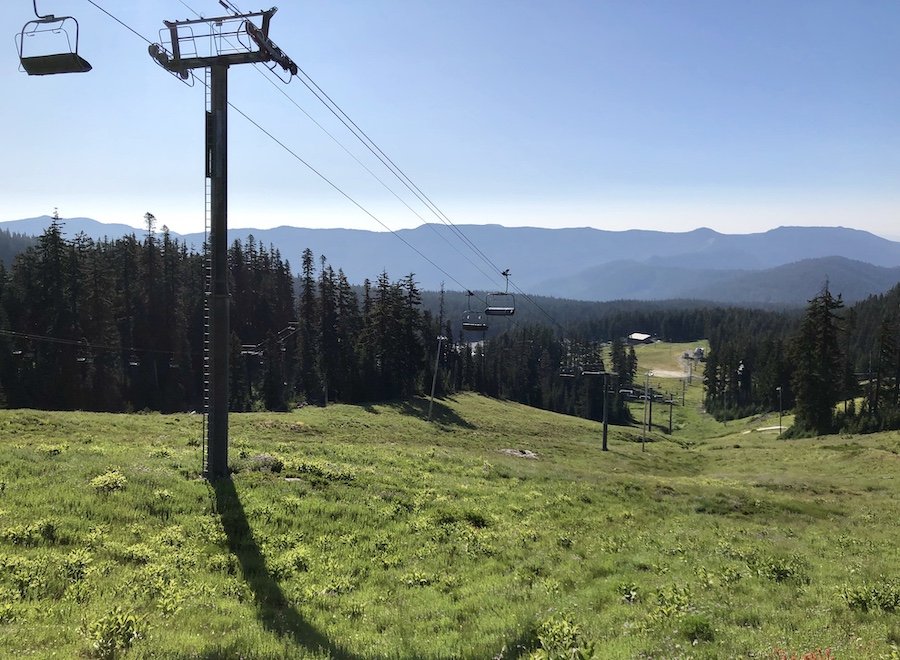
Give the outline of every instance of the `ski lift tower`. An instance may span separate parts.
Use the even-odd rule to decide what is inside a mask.
[[[207,368],[208,392],[208,423],[205,429],[206,455],[204,475],[211,481],[228,476],[228,405],[229,401],[228,358],[230,346],[228,276],[227,267],[227,112],[228,108],[227,77],[229,66],[241,64],[266,63],[273,72],[279,67],[287,74],[275,73],[286,83],[298,72],[297,65],[268,38],[271,19],[277,8],[267,10],[249,13],[234,12],[227,16],[176,21],[163,21],[165,27],[160,33],[160,42],[149,46],[149,53],[162,67],[187,83],[194,69],[206,69],[206,169],[209,235],[206,248],[210,256],[210,275],[207,293],[209,304],[209,340]]]

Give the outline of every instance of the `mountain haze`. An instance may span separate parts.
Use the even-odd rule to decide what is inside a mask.
[[[704,228],[677,233],[644,230],[608,231],[589,228],[552,229],[490,225],[426,225],[392,233],[342,229],[311,229],[283,226],[270,229],[229,229],[229,241],[245,241],[250,234],[263,247],[273,246],[297,268],[302,251],[308,248],[345,272],[351,282],[359,283],[386,270],[393,279],[412,272],[423,289],[438,289],[443,281],[448,290],[501,288],[499,271],[509,267],[515,284],[524,291],[565,298],[592,300],[690,298],[741,303],[803,304],[828,278],[834,291],[842,291],[847,301],[884,291],[897,282],[900,263],[900,244],[863,231],[838,227],[780,227],[763,233],[731,235]],[[65,219],[65,235],[72,237],[81,231],[95,239],[133,234],[141,236],[144,230],[121,224],[103,224],[87,218]],[[0,223],[0,229],[37,236],[49,223],[49,216]],[[203,241],[203,234],[171,235],[199,249]],[[465,242],[470,242],[490,258],[491,264],[484,262]],[[428,258],[421,257],[404,240]]]

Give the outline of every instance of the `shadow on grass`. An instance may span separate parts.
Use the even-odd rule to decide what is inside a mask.
[[[239,561],[244,578],[253,593],[259,619],[265,628],[279,636],[293,638],[296,644],[310,651],[328,653],[332,658],[352,660],[358,657],[329,639],[307,621],[302,616],[287,600],[278,583],[267,569],[264,556],[256,542],[233,482],[230,478],[219,479],[214,485],[216,506],[226,533],[229,550]]]
[[[428,415],[429,399],[425,398],[414,398],[409,400],[399,401],[386,401],[378,404],[404,415],[427,419]],[[445,404],[436,398],[432,411],[432,420],[440,424],[468,429],[478,428],[466,420]],[[378,410],[371,403],[355,404],[370,414],[379,414]]]
[[[431,419],[439,424],[469,429],[473,429],[477,427],[459,415],[447,405],[436,399],[433,405]],[[425,398],[416,398],[387,404],[402,414],[427,419],[430,400]]]

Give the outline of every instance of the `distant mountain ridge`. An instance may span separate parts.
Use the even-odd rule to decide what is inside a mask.
[[[264,230],[242,228],[229,230],[229,241],[245,240],[249,234],[264,247],[272,245],[296,267],[306,247],[344,270],[351,282],[361,283],[365,277],[373,280],[384,270],[394,279],[413,272],[423,289],[437,289],[443,281],[447,289],[492,289],[503,283],[497,272],[509,267],[514,281],[525,292],[588,300],[692,298],[740,303],[759,302],[801,304],[810,297],[809,287],[816,282],[819,289],[827,276],[837,292],[846,287],[845,299],[849,301],[884,291],[898,281],[900,244],[860,230],[837,227],[783,227],[755,234],[722,234],[708,228],[676,233],[644,230],[608,231],[589,228],[552,229],[490,225],[457,225],[457,229],[492,259],[492,264],[484,263],[448,226],[432,224],[395,232],[445,271],[446,275],[390,233],[343,229],[309,229],[283,226]],[[132,234],[142,236],[144,230],[120,224],[103,224],[87,218],[65,219],[65,234],[70,237],[80,232],[97,239]],[[0,228],[25,234],[39,235],[49,223],[48,215],[37,218],[0,222]],[[172,234],[197,248],[203,243],[202,234]]]

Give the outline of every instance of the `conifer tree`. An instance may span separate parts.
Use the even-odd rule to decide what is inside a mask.
[[[842,361],[840,335],[840,318],[837,313],[843,306],[840,295],[835,297],[830,293],[827,281],[821,293],[809,301],[804,319],[792,344],[792,354],[794,365],[792,383],[795,400],[795,425],[797,434],[811,433],[819,435],[833,431],[834,408],[839,399],[842,379],[841,367]]]
[[[299,350],[298,363],[298,384],[307,400],[319,400],[321,393],[321,388],[318,374],[316,357],[318,333],[318,302],[316,296],[316,288],[314,258],[312,251],[307,248],[302,254],[298,316],[299,328],[297,341]]]

